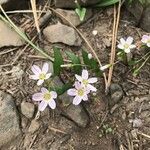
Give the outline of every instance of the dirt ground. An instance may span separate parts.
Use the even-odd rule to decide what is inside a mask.
[[[150,106],[150,64],[148,63],[143,67],[140,73],[137,77],[133,77],[131,69],[120,62],[116,64],[113,75],[113,79],[112,82],[118,84],[122,87],[124,95],[122,100],[120,101],[112,107],[108,105],[110,99],[110,95],[106,95],[104,91],[104,82],[103,77],[99,78],[97,85],[98,90],[97,94],[91,97],[89,102],[83,104],[89,115],[90,119],[90,124],[85,128],[79,128],[71,121],[61,116],[58,109],[52,111],[47,109],[41,113],[38,119],[40,126],[37,131],[31,134],[27,132],[32,120],[26,118],[20,113],[20,119],[21,123],[20,126],[22,130],[22,135],[1,149],[4,150],[25,150],[23,149],[32,150],[150,150],[150,138],[145,136],[150,134],[150,112],[149,114]],[[14,98],[19,112],[20,112],[20,105],[22,101],[32,102],[31,97],[33,93],[37,90],[35,85],[28,77],[28,73],[33,63],[40,63],[46,61],[29,46],[14,48],[11,52],[1,55],[0,64],[0,68],[3,73],[0,77],[0,89],[12,94]],[[78,28],[89,41],[97,53],[103,64],[108,63],[109,59],[112,35],[113,15],[113,8],[109,8],[104,10],[95,11],[94,16]],[[135,41],[139,41],[145,32],[138,28],[132,25],[132,23],[124,20],[122,15],[119,26],[118,38],[130,36],[134,37]],[[33,18],[26,14],[15,14],[10,15],[14,22],[21,27],[32,37],[37,35],[36,30],[33,24],[34,22]],[[12,74],[8,72],[15,66],[19,66],[24,72],[23,76],[19,79],[14,78]],[[52,44],[46,42],[42,36],[42,41],[39,41],[37,37],[33,42],[38,44],[42,47],[49,47],[51,50]],[[132,52],[135,56],[140,58],[145,52],[143,50]],[[51,24],[57,22],[58,18],[53,16],[51,20]],[[142,122],[142,125],[136,126],[136,122],[139,118]],[[92,33],[93,30],[97,30],[98,33],[95,37]],[[0,51],[6,51],[13,48],[4,48]],[[67,48],[76,51],[76,48],[68,47]],[[63,51],[67,46],[61,45]],[[52,53],[52,50],[47,53]]]

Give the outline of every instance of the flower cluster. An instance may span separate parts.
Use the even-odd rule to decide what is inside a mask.
[[[74,86],[74,88],[68,90],[67,93],[68,95],[73,96],[74,96],[73,103],[75,105],[76,105],[80,104],[82,100],[85,101],[89,100],[88,99],[88,95],[91,91],[96,92],[97,90],[92,84],[96,82],[97,82],[97,78],[93,77],[95,78],[89,78],[89,75],[87,70],[83,70],[82,73],[82,75],[80,76],[76,74],[75,73],[76,80]]]
[[[97,82],[97,78],[89,78],[89,75],[87,70],[83,70],[82,73],[82,75],[80,76],[76,74],[75,76],[77,81],[75,81],[74,88],[70,89],[67,91],[68,95],[73,96],[75,96],[73,100],[73,104],[76,105],[80,104],[82,100],[85,101],[89,100],[88,99],[88,95],[91,91],[95,92],[98,90],[92,85],[90,84]],[[42,87],[40,92],[33,94],[32,99],[34,101],[39,102],[39,111],[43,111],[48,105],[51,109],[55,109],[56,107],[56,103],[54,99],[58,98],[57,97],[57,93],[54,91],[50,91],[44,87]],[[49,79],[52,75],[53,74],[48,72],[49,65],[47,64],[49,63],[44,63],[42,69],[38,66],[37,65],[33,65],[31,69],[33,73],[33,75],[30,75],[29,78],[37,81],[37,85],[39,86],[43,84],[45,80]]]

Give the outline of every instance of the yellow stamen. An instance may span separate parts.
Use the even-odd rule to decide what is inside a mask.
[[[88,80],[83,79],[82,83],[85,85],[89,84],[88,83]]]
[[[83,89],[79,89],[78,91],[78,95],[81,96],[85,95],[84,94],[84,90]]]
[[[44,80],[46,78],[46,74],[42,73],[39,75],[39,79],[42,80]]]
[[[51,94],[48,92],[44,94],[44,99],[45,101],[49,101],[51,98]]]
[[[126,43],[124,46],[125,49],[128,49],[129,48],[129,44]]]

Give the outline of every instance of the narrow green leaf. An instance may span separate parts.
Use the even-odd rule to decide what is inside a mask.
[[[56,47],[53,48],[54,52],[54,61],[53,65],[54,69],[54,74],[55,76],[59,76],[60,74],[61,68],[62,70],[61,65],[63,64],[63,60],[62,56],[60,52],[60,49]]]
[[[102,0],[101,2],[96,5],[96,7],[104,7],[112,5],[120,1],[121,0]]]
[[[76,74],[77,72],[79,74],[80,73],[82,68],[80,64],[81,64],[80,59],[79,57],[74,54],[75,53],[69,52],[67,51],[66,53],[69,58],[72,62],[72,64],[76,65],[78,65],[73,67],[73,68]]]

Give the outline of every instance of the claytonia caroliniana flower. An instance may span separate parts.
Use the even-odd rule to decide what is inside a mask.
[[[141,42],[142,41],[145,45],[146,43],[147,47],[150,47],[150,36],[146,35],[144,35],[143,34]]]
[[[73,100],[73,104],[75,105],[79,105],[81,103],[82,99],[83,101],[87,101],[88,99],[87,93],[88,94],[91,92],[89,90],[81,85],[81,83],[77,82],[75,82],[74,86],[75,84],[75,88],[69,89],[67,92],[67,94],[71,96],[75,96]]]
[[[130,53],[131,49],[134,49],[136,47],[133,43],[132,45],[133,41],[133,38],[132,37],[128,37],[125,41],[122,37],[120,40],[120,42],[117,47],[120,49],[124,50],[125,53]]]
[[[57,93],[54,91],[49,91],[45,88],[43,87],[42,86],[41,91],[42,92],[36,93],[32,96],[32,100],[34,101],[38,101],[39,102],[40,100],[39,106],[39,110],[42,111],[47,107],[47,104],[51,109],[55,109],[56,107],[56,102],[53,100],[57,98]]]
[[[81,85],[88,89],[88,90],[96,92],[98,90],[92,85],[90,84],[97,82],[97,78],[93,77],[95,78],[88,78],[89,74],[88,76],[88,71],[87,70],[83,70],[82,72],[82,76],[80,76],[76,74],[75,75],[76,79],[81,83]]]
[[[37,65],[33,65],[31,69],[34,74],[35,75],[30,75],[29,78],[34,80],[38,80],[37,85],[39,85],[43,84],[44,80],[48,79],[48,77],[49,79],[52,74],[50,73],[48,73],[49,66],[48,63],[44,63],[43,68],[42,66],[42,71]]]

